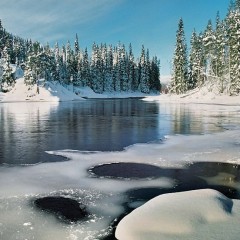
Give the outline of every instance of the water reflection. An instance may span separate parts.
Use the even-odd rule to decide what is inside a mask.
[[[58,103],[15,103],[7,103],[5,104],[0,104],[0,111],[1,115],[0,122],[0,161],[6,163],[27,163],[26,159],[30,159],[34,158],[40,162],[39,155],[39,146],[43,145],[47,136],[40,133],[47,132],[47,127],[46,123],[49,119],[51,112],[56,110],[58,106]],[[45,150],[41,147],[40,147],[43,152]]]
[[[226,109],[215,111],[207,111],[203,108],[196,107],[180,104],[178,105],[151,103],[135,99],[117,99],[113,100],[87,100],[79,102],[51,103],[0,103],[0,162],[11,164],[25,164],[52,161],[60,161],[59,157],[47,155],[44,151],[53,150],[71,149],[95,151],[118,151],[132,144],[157,140],[168,134],[199,134],[220,131],[223,124],[228,122],[230,118],[236,116],[231,112],[230,114]]]
[[[1,144],[0,155],[0,159],[1,163],[19,164],[28,163],[33,163],[58,160],[58,158],[43,153],[48,150],[69,149],[104,151],[121,150],[125,147],[138,142],[145,142],[155,140],[160,137],[158,130],[158,117],[159,113],[157,104],[147,104],[137,100],[91,100],[80,102],[61,103],[60,105],[54,105],[47,103],[22,103],[0,104],[0,111],[1,115],[0,122],[0,140]]]

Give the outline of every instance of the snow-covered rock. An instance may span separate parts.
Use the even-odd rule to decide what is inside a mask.
[[[207,189],[202,190],[197,190],[186,192],[166,194],[155,198],[138,208],[121,220],[116,230],[116,238],[120,240],[162,240],[172,239],[182,240],[180,239],[189,240],[211,239],[226,240],[224,239],[232,240],[239,239],[240,207],[240,200],[231,200],[215,190]]]

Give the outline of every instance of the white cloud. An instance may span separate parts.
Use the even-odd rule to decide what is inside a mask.
[[[0,5],[0,18],[2,19],[3,25],[7,30],[17,35],[19,35],[25,38],[32,38],[36,40],[45,41],[57,40],[59,36],[63,36],[68,33],[69,33],[70,29],[78,27],[80,28],[81,24],[88,23],[99,18],[118,4],[124,0],[43,0],[39,1],[33,0],[1,0]]]

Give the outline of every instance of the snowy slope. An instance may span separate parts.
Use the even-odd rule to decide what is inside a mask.
[[[229,199],[217,191],[208,189],[197,190],[186,192],[165,194],[155,198],[135,210],[124,218],[122,220],[117,227],[115,236],[120,240],[160,240],[193,240],[211,239],[226,240],[224,239],[232,240],[239,239],[240,205],[240,201]]]
[[[110,98],[130,98],[135,97],[135,98],[139,97],[144,98],[147,94],[139,92],[121,92],[98,94],[94,92],[91,88],[87,87],[81,88],[69,86],[63,86],[57,82],[43,82],[43,80],[39,80],[40,84],[39,89],[39,95],[37,92],[37,85],[31,86],[25,86],[23,77],[16,80],[14,88],[9,92],[5,94],[0,92],[0,101],[5,102],[33,101],[66,101],[81,100],[84,98],[97,98],[101,99]],[[159,96],[156,94],[152,94],[152,96]]]
[[[44,84],[40,84],[39,89],[39,95],[37,92],[37,85],[31,86],[26,86],[24,83],[24,79],[22,78],[18,78],[20,79],[17,79],[16,83],[13,89],[9,92],[5,94],[1,94],[0,97],[0,101],[7,102],[31,101],[52,101],[56,102],[61,101],[65,101],[82,100],[82,98],[76,95],[76,94],[65,88],[63,86],[56,82],[45,82]]]
[[[211,86],[211,88],[208,84],[204,86],[190,91],[185,94],[178,95],[172,94],[162,94],[158,96],[150,96],[145,98],[144,100],[147,101],[167,102],[178,103],[204,103],[209,104],[207,103],[216,104],[217,104],[239,105],[240,101],[240,96],[230,96],[226,94],[228,93],[219,94],[218,90]]]
[[[85,98],[97,98],[101,99],[112,98],[143,98],[147,96],[149,96],[149,94],[147,94],[139,92],[105,92],[102,94],[95,93],[90,87],[84,87],[82,88],[74,87],[74,92],[78,95]],[[159,94],[153,94],[150,96],[159,96]]]

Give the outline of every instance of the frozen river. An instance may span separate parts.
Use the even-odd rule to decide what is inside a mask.
[[[240,178],[240,147],[240,108],[236,106],[212,105],[193,105],[157,103],[145,102],[139,99],[89,100],[80,102],[52,103],[0,103],[0,240],[33,240],[59,240],[70,239],[74,240],[107,239],[113,239],[115,225],[123,215],[155,196],[165,193],[204,188],[213,188],[232,198],[240,198],[240,190],[239,186]],[[58,213],[40,210],[35,203],[37,199],[43,199],[47,197],[73,199],[86,209],[87,215],[84,219],[74,222],[68,221]]]

